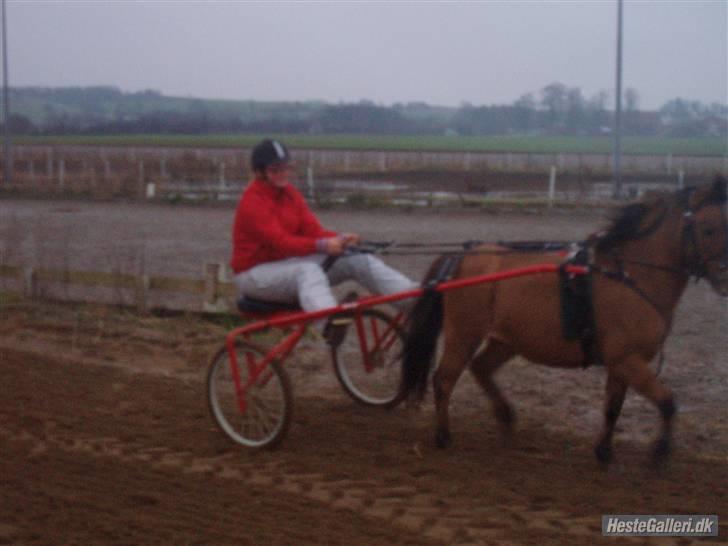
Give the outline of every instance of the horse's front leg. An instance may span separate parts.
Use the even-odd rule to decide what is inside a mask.
[[[612,441],[614,429],[621,412],[627,389],[627,385],[610,373],[607,379],[606,389],[605,420],[603,432],[595,448],[595,454],[600,463],[605,464],[610,463],[613,457],[613,450]]]
[[[625,379],[628,385],[654,403],[660,412],[662,419],[662,428],[654,447],[654,458],[657,463],[664,461],[670,453],[671,447],[672,421],[677,408],[671,390],[660,383],[657,379],[655,373],[650,370],[648,361],[642,358],[634,357],[622,361],[613,371]]]

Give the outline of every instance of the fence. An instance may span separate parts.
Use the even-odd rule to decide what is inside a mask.
[[[540,180],[510,186],[501,184],[475,184],[460,180],[453,180],[444,191],[444,184],[431,181],[414,183],[358,180],[315,179],[311,168],[306,181],[296,182],[298,189],[313,203],[320,207],[345,205],[356,208],[373,208],[385,206],[417,207],[424,206],[439,206],[482,207],[517,202],[534,205],[539,204],[550,207],[569,204],[590,205],[605,205],[613,198],[613,182],[597,182],[582,184],[568,179],[564,180],[558,177],[556,168],[552,167]],[[237,201],[245,186],[241,184],[221,184],[155,183],[151,182],[146,184],[146,196],[147,200],[208,202]],[[647,191],[670,191],[684,186],[684,173],[680,172],[673,180],[658,181],[624,182],[623,187],[624,194],[630,198],[637,198]]]
[[[8,292],[20,294],[27,298],[39,298],[78,301],[95,301],[114,304],[130,304],[143,314],[155,308],[222,313],[235,312],[234,300],[235,290],[233,284],[227,281],[225,267],[218,263],[207,263],[204,268],[203,278],[198,279],[136,275],[112,272],[73,271],[26,267],[0,264],[0,277],[3,281],[2,286]],[[153,305],[153,296],[170,292],[181,293],[187,297],[175,301],[162,297],[163,304]],[[99,296],[95,289],[107,290],[107,294]],[[68,296],[71,285],[75,288],[75,296]]]
[[[229,148],[114,147],[20,145],[13,148],[12,185],[2,181],[1,189],[37,194],[88,195],[99,198],[123,197],[142,199],[148,196],[148,183],[162,188],[165,184],[214,185],[239,189],[249,179],[248,150]],[[292,153],[300,171],[298,176],[305,181],[310,170],[319,179],[352,180],[364,175],[369,179],[406,181],[423,185],[429,180],[438,187],[427,190],[463,192],[452,187],[459,184],[478,189],[507,185],[519,188],[523,183],[547,182],[551,168],[556,168],[560,185],[567,181],[580,185],[611,180],[612,154],[445,152],[325,150],[300,149]],[[707,178],[717,171],[728,170],[728,156],[719,157],[630,155],[622,157],[622,172],[625,178],[651,182],[675,180],[681,172],[686,179]]]

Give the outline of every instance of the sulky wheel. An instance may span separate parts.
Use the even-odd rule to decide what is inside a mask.
[[[404,334],[401,327],[394,323],[392,317],[381,311],[374,309],[365,309],[352,316],[342,341],[331,349],[333,363],[336,375],[344,390],[356,401],[365,405],[392,408],[400,402],[401,359],[404,342]]]
[[[293,401],[290,382],[287,374],[276,361],[269,362],[252,384],[250,379],[254,374],[254,366],[259,366],[265,355],[262,349],[248,342],[237,342],[235,348],[238,366],[239,382],[243,391],[240,397],[238,396],[226,346],[219,350],[215,356],[208,371],[207,382],[208,402],[210,411],[214,420],[221,430],[233,441],[246,447],[254,449],[272,448],[284,438],[291,422]]]

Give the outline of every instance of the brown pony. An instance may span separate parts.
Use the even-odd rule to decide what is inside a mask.
[[[706,278],[718,293],[728,297],[728,236],[726,220],[726,178],[718,175],[712,184],[689,188],[651,200],[620,207],[607,231],[594,235],[584,243],[588,258],[591,305],[591,346],[578,339],[565,339],[562,324],[559,274],[536,274],[442,292],[431,287],[413,308],[403,359],[402,395],[425,392],[439,332],[444,326],[444,351],[433,381],[437,419],[436,444],[444,448],[451,442],[448,408],[452,391],[462,371],[468,366],[493,405],[497,419],[507,432],[513,421],[512,408],[492,378],[493,373],[516,354],[538,364],[577,369],[589,361],[604,365],[607,371],[605,425],[594,452],[603,464],[612,459],[612,435],[629,386],[658,406],[663,425],[653,453],[658,461],[670,453],[671,420],[676,409],[671,391],[660,383],[648,364],[660,350],[668,334],[675,309],[690,277]],[[549,251],[520,252],[484,247],[464,256],[454,276],[462,278],[538,264],[564,262],[564,256]],[[434,274],[439,258],[428,275]]]

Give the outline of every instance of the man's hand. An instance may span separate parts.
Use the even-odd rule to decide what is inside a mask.
[[[332,237],[324,240],[324,244],[325,252],[328,255],[337,256],[342,254],[345,247],[345,243],[343,238],[336,236],[338,237]]]
[[[359,234],[351,233],[344,233],[340,235],[343,240],[344,247],[355,246],[360,243],[360,238]]]
[[[318,243],[321,247],[319,250],[324,252],[328,255],[338,256],[342,254],[347,247],[351,246],[355,246],[360,242],[360,238],[358,234],[349,233],[345,233],[334,237],[323,239]]]

